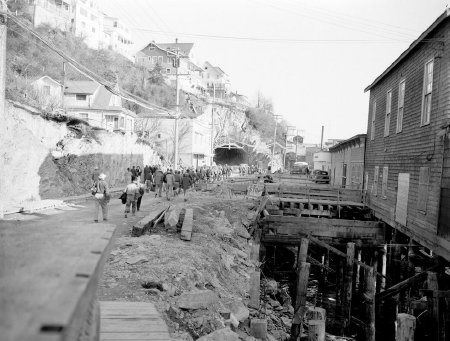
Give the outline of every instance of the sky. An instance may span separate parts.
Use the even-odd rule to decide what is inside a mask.
[[[254,102],[259,91],[273,102],[275,114],[280,115],[299,131],[306,143],[320,143],[321,125],[325,126],[324,139],[346,139],[361,133],[366,133],[367,127],[369,94],[364,92],[364,88],[386,69],[446,8],[448,0],[221,0],[98,0],[100,6],[106,13],[118,17],[131,28],[137,51],[152,40],[162,43],[176,41],[194,43],[194,52],[197,59],[219,66],[230,76],[233,90],[248,96],[250,101]]]

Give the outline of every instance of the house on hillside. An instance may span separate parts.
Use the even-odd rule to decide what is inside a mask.
[[[108,91],[104,86],[92,81],[67,81],[65,85],[64,100],[64,106],[68,115],[70,115],[84,120],[92,126],[106,129],[110,131],[117,131],[130,133],[134,132],[134,126],[136,114],[129,110],[123,107],[121,98]]]
[[[193,43],[159,43],[151,42],[144,48],[136,53],[135,60],[136,65],[142,66],[150,70],[154,69],[158,64],[169,83],[175,86],[176,78],[176,56],[178,50],[180,64],[178,69],[180,89],[193,94],[203,94],[205,90],[203,83],[203,69],[194,62]]]
[[[200,167],[204,165],[210,165],[212,161],[213,156],[211,152],[211,107],[209,106],[202,114],[198,115],[192,114],[187,118],[185,114],[183,119],[179,120],[179,156],[178,165],[185,167]],[[174,159],[175,123],[175,119],[159,119],[159,130],[157,136],[157,144],[159,153],[167,160],[173,164]]]
[[[131,51],[133,44],[130,28],[117,17],[113,17],[103,14],[103,27],[102,38],[99,45],[100,48],[107,49],[117,52],[129,59],[132,60],[133,58]]]
[[[71,18],[72,18],[72,0],[28,0],[28,13],[29,13],[34,27],[36,27],[43,24],[47,24],[51,26],[59,29],[63,31],[70,31],[72,26]]]
[[[367,189],[367,203],[379,219],[450,261],[450,143],[449,139],[450,119],[450,102],[448,98],[450,90],[450,45],[444,42],[450,41],[450,11],[446,11],[425,31],[380,75],[364,90],[370,92],[365,162],[365,189]]]
[[[366,134],[359,134],[347,140],[340,142],[329,148],[329,151],[331,155],[330,178],[330,183],[332,186],[336,186],[344,188],[357,189],[362,189],[363,184],[364,162]]]
[[[30,84],[37,93],[39,97],[45,104],[54,103],[62,103],[62,84],[50,77],[46,75],[34,80]]]
[[[228,96],[231,91],[231,85],[229,77],[219,66],[213,66],[210,62],[205,62],[203,67],[204,71],[203,77],[204,83],[208,92],[210,96],[215,98],[225,100]]]

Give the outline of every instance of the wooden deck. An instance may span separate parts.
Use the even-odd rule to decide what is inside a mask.
[[[101,324],[100,329],[100,341],[113,340],[141,340],[164,341],[168,341],[172,340],[169,333],[167,325],[158,312],[152,303],[140,302],[102,301],[100,303]]]

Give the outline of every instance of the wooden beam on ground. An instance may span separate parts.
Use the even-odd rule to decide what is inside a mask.
[[[193,209],[189,208],[190,209],[186,209],[183,223],[181,232],[180,237],[182,240],[189,241],[191,240],[193,225]]]
[[[152,213],[145,217],[134,225],[133,224],[132,231],[132,236],[134,237],[138,237],[146,233],[153,225],[154,221],[160,217],[165,211],[161,211],[159,212],[157,211]]]

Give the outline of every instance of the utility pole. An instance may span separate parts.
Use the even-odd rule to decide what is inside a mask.
[[[2,123],[0,131],[0,136],[5,136],[7,131],[5,126],[6,112],[5,90],[6,82],[6,50],[7,28],[7,5],[5,0],[0,0],[0,119]],[[5,185],[5,180],[3,175],[0,179],[0,193],[3,193]],[[4,211],[3,202],[4,201],[0,200],[0,219],[4,219]],[[0,170],[0,174],[5,174],[4,167],[4,162],[1,162]]]
[[[296,139],[295,137],[296,142],[295,157],[295,162],[297,162],[298,148],[298,128],[296,131]]]
[[[214,122],[215,106],[214,108],[216,92],[215,84],[213,81],[213,99],[211,105],[211,111],[212,115],[211,122],[211,147],[210,166],[214,165],[213,164],[214,150],[214,128],[215,120]]]
[[[279,116],[280,115],[274,115],[275,125],[274,134],[274,138],[272,152],[272,161],[274,160],[275,150],[276,139],[277,125],[277,120]]]
[[[64,98],[66,78],[66,62],[63,62],[62,69],[62,81],[61,85],[62,89],[61,94],[61,104],[64,109]]]
[[[179,48],[177,47],[175,60],[176,74],[176,107],[175,126],[174,131],[175,129],[174,154],[174,170],[178,169],[179,147],[179,140],[178,142],[179,134],[179,106],[180,102],[179,95],[179,71],[178,71],[180,63],[179,54]],[[176,39],[176,44],[178,44],[178,39]]]

